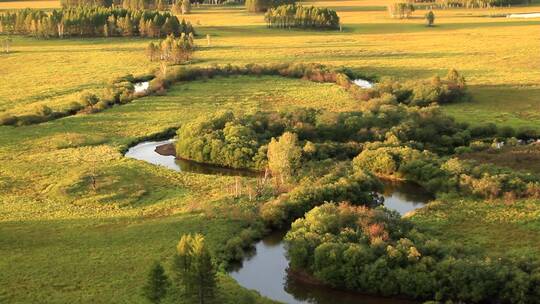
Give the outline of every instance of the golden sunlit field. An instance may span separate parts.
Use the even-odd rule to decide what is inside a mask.
[[[235,177],[179,172],[124,157],[124,153],[132,145],[146,139],[160,139],[164,131],[178,128],[199,116],[225,110],[248,113],[309,107],[337,112],[360,111],[359,103],[348,91],[332,83],[316,83],[301,79],[252,75],[205,79],[175,84],[163,95],[148,96],[92,114],[79,114],[28,126],[0,126],[0,303],[147,303],[138,292],[153,261],[168,261],[173,255],[179,236],[183,233],[199,232],[206,235],[211,251],[220,251],[226,242],[254,222],[260,208],[259,201],[237,200],[226,190],[239,181]],[[443,77],[454,67],[466,78],[470,100],[441,106],[443,111],[461,122],[540,129],[540,19],[512,19],[499,16],[512,13],[540,12],[540,3],[523,6],[477,9],[435,9],[435,27],[426,27],[424,19],[425,9],[418,9],[409,20],[389,19],[385,0],[334,0],[303,3],[335,9],[341,19],[342,31],[267,29],[263,15],[246,12],[242,5],[194,5],[192,14],[185,15],[197,31],[193,66],[264,64],[298,62],[348,67],[358,74],[377,81],[388,77],[403,80],[429,79],[436,75]],[[62,111],[85,93],[105,90],[113,79],[129,74],[140,75],[159,70],[160,63],[148,60],[145,50],[152,39],[135,37],[44,39],[14,35],[10,53],[0,53],[0,114],[32,114],[41,104]],[[413,215],[411,220],[445,242],[459,241],[499,256],[526,256],[540,249],[539,199],[524,199],[510,204],[502,199],[476,200],[444,196]],[[218,276],[217,303],[275,303],[270,300],[242,287],[222,270]],[[28,7],[44,9],[60,8],[59,1],[0,1],[0,12]],[[522,169],[528,166],[512,158],[507,167]],[[469,159],[483,160],[482,153],[468,154]],[[96,178],[98,186],[93,190],[91,178]],[[530,174],[539,174],[535,168]]]

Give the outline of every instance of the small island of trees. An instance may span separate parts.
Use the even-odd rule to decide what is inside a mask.
[[[269,28],[302,28],[325,29],[339,29],[340,23],[339,18],[336,12],[327,8],[321,8],[312,6],[308,7],[294,4],[289,5],[282,5],[268,10],[265,15],[265,20]]]

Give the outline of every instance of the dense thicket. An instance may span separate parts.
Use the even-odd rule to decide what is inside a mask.
[[[475,196],[479,198],[494,199],[500,197],[511,200],[522,197],[529,197],[540,198],[540,177],[490,165],[479,165],[454,158],[441,158],[432,153],[425,151],[421,152],[412,148],[394,145],[390,146],[378,146],[378,144],[369,144],[353,161],[354,167],[361,171],[367,170],[382,177],[404,179],[414,181],[420,184],[433,193],[440,192],[452,192],[467,196]]]
[[[293,189],[287,193],[281,195],[275,199],[267,202],[261,207],[260,213],[263,220],[267,226],[275,228],[284,228],[296,219],[300,218],[307,212],[313,208],[325,202],[332,202],[347,201],[356,202],[364,206],[373,207],[380,204],[380,198],[378,194],[382,189],[382,184],[375,178],[371,175],[363,172],[352,172],[347,166],[343,167],[337,166],[321,177],[309,177],[303,180]]]
[[[335,287],[388,296],[400,295],[418,299],[443,301],[450,300],[466,303],[537,303],[540,299],[540,264],[536,261],[526,260],[490,259],[462,249],[452,244],[444,244],[422,233],[397,213],[382,209],[372,209],[344,204],[338,205],[327,203],[308,212],[305,217],[294,222],[286,237],[288,253],[292,270],[306,272],[321,281]]]
[[[34,9],[27,9],[11,12],[0,13],[0,32],[4,33],[30,35],[42,38],[60,37],[59,38],[74,36],[83,37],[135,36],[150,37],[163,37],[171,34],[177,36],[183,33],[187,35],[195,33],[191,24],[183,20],[181,21],[175,16],[167,12],[149,11],[139,11],[116,8],[93,7],[85,6],[83,7],[75,7],[58,10],[46,11]]]
[[[247,11],[256,13],[259,12],[264,12],[271,8],[276,7],[282,5],[286,5],[293,4],[297,1],[295,0],[245,0],[245,6]]]
[[[327,8],[323,8],[311,6],[309,7],[293,4],[289,5],[283,5],[273,8],[268,9],[265,15],[265,20],[268,27],[275,28],[300,28],[323,29],[339,29],[339,18],[336,12]]]

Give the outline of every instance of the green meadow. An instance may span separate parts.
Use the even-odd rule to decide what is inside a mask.
[[[153,261],[161,261],[168,269],[180,234],[199,231],[206,236],[211,250],[216,250],[250,223],[257,214],[260,201],[235,201],[226,190],[236,182],[233,177],[176,172],[122,156],[129,146],[171,128],[177,128],[200,115],[225,110],[243,113],[311,107],[339,112],[360,110],[359,102],[338,85],[277,77],[234,76],[200,80],[175,85],[163,96],[149,96],[93,114],[81,114],[39,124],[19,127],[0,126],[0,287],[0,303],[146,303],[139,290]],[[430,29],[424,25],[422,9],[406,21],[388,18],[385,1],[365,0],[337,1],[306,2],[335,9],[342,19],[343,32],[267,29],[262,15],[248,13],[240,6],[196,6],[188,16],[198,33],[193,65],[305,62],[348,67],[370,79],[428,79],[454,68],[466,76],[471,100],[443,106],[443,111],[461,121],[473,124],[487,123],[540,129],[540,45],[537,38],[540,20],[493,18],[495,14],[540,11],[540,4],[509,8],[436,10],[436,26]],[[0,112],[15,114],[33,113],[40,104],[59,110],[78,100],[82,93],[103,90],[112,79],[131,73],[137,75],[158,69],[160,64],[147,60],[145,49],[151,38],[95,38],[39,40],[34,38],[15,36],[10,54],[0,54]],[[444,196],[413,215],[412,220],[443,241],[458,241],[496,256],[531,254],[540,250],[540,204],[536,199],[506,204],[503,200],[476,201]],[[273,303],[253,292],[241,287],[225,273],[219,273],[217,298],[222,303]],[[22,8],[26,5],[49,8],[59,6],[53,1],[0,1],[0,10]],[[92,188],[91,176],[96,178],[97,189]]]

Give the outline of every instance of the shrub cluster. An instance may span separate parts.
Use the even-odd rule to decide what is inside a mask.
[[[0,13],[0,33],[31,35],[36,37],[45,38],[57,37],[61,38],[73,36],[78,37],[99,37],[120,36],[163,37],[171,34],[177,36],[183,33],[187,35],[195,33],[191,23],[181,20],[167,12],[149,11],[139,11],[116,8],[110,8],[91,6],[81,6],[79,7],[71,7],[58,10],[46,11],[35,9],[27,9],[4,13]]]
[[[163,94],[168,87],[177,82],[211,78],[215,76],[244,75],[265,75],[298,78],[318,82],[326,82],[335,83],[347,90],[353,95],[363,101],[361,105],[363,112],[337,114],[337,113],[320,116],[317,131],[323,138],[333,138],[340,142],[347,139],[355,141],[383,140],[387,137],[399,139],[403,141],[419,139],[427,144],[428,149],[435,145],[440,146],[444,143],[442,150],[452,151],[455,145],[468,145],[467,133],[453,137],[455,133],[467,127],[455,123],[452,119],[442,114],[432,104],[442,100],[437,98],[427,102],[409,102],[408,90],[403,89],[395,82],[391,85],[380,84],[373,89],[366,90],[352,84],[350,80],[357,76],[349,70],[341,68],[331,68],[318,64],[286,63],[264,65],[250,64],[243,66],[226,65],[222,66],[198,67],[174,66],[165,68],[165,73],[159,72],[154,75],[149,88],[144,95],[149,94]],[[137,97],[125,89],[120,96],[120,101],[115,103],[126,103]],[[59,117],[75,114],[79,110],[74,103],[74,108]],[[13,124],[13,118],[5,114],[1,121]],[[302,139],[310,139],[303,136],[302,132],[310,132],[305,128],[295,133]],[[413,104],[418,106],[428,104],[423,109],[408,107]],[[326,126],[324,120],[338,120],[339,124],[332,122]],[[448,130],[440,137],[436,137],[438,130]],[[29,123],[35,123],[50,120],[57,116],[53,116],[46,119]],[[392,128],[402,120],[404,121],[400,128]],[[99,104],[98,109],[106,108],[104,103]],[[449,86],[446,82],[441,82],[441,86]],[[459,94],[454,94],[450,96],[462,96],[463,92]],[[96,108],[91,107],[91,113]],[[449,141],[448,136],[454,138]],[[388,132],[391,127],[393,132]],[[154,53],[156,48],[154,44]]]
[[[336,167],[333,171],[319,178],[308,178],[302,181],[299,185],[289,192],[280,196],[279,197],[264,204],[261,208],[260,213],[263,220],[267,226],[275,228],[283,228],[316,206],[328,201],[350,201],[367,206],[373,207],[380,203],[380,199],[377,193],[382,190],[382,184],[375,178],[370,175],[363,172],[358,172],[354,173],[345,168]]]
[[[422,152],[406,147],[385,146],[372,149],[364,149],[353,161],[354,168],[360,171],[367,170],[381,176],[410,180],[420,184],[433,193],[440,192],[454,192],[484,198],[492,199],[500,197],[510,198],[529,197],[540,198],[540,177],[490,165],[480,165],[455,158],[440,158],[435,155],[426,151]]]
[[[282,5],[268,10],[265,15],[265,20],[269,28],[300,28],[323,29],[339,29],[339,17],[335,11],[327,8],[313,7],[315,6],[306,7],[300,5],[293,4],[289,5]]]
[[[138,95],[134,94],[134,88],[133,83],[141,81],[145,81],[151,79],[151,75],[136,78],[130,75],[113,80],[107,89],[99,93],[85,93],[80,96],[80,100],[72,102],[62,109],[55,111],[44,104],[35,108],[34,113],[30,114],[16,115],[4,114],[0,115],[0,125],[7,125],[20,126],[41,123],[64,117],[81,113],[95,113],[116,105],[126,104],[130,102],[139,95],[145,95],[139,93]]]
[[[271,8],[276,7],[282,5],[294,4],[297,0],[245,0],[245,6],[247,11],[253,13],[264,12]]]
[[[399,295],[417,299],[442,301],[451,300],[461,303],[536,303],[540,298],[540,264],[529,260],[490,259],[471,252],[467,252],[455,245],[445,244],[425,235],[397,213],[383,209],[370,209],[362,206],[357,207],[346,204],[337,205],[328,203],[315,208],[307,213],[304,218],[296,220],[285,238],[292,270],[305,272],[332,286],[358,291],[387,296],[395,296]]]
[[[178,132],[178,141],[176,144],[176,152],[178,157],[195,161],[233,168],[242,168],[261,169],[265,167],[266,161],[266,149],[262,147],[269,142],[271,136],[277,136],[279,130],[268,129],[268,118],[260,115],[252,116],[247,116],[238,118],[231,112],[222,112],[208,117],[204,116],[197,119],[182,126]],[[258,117],[265,120],[258,121]]]
[[[380,82],[372,89],[367,91],[366,99],[383,96],[385,94],[391,94],[395,96],[398,102],[413,106],[427,106],[434,103],[441,104],[445,104],[462,100],[467,96],[466,92],[466,82],[464,77],[457,70],[453,69],[448,72],[447,76],[442,80],[438,75],[427,81],[412,81],[400,82],[389,79],[385,79]]]

